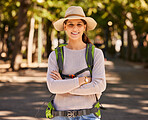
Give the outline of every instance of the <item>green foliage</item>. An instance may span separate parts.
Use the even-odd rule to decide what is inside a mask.
[[[113,25],[117,26],[117,29],[120,33],[123,27],[125,30],[127,27],[125,24],[125,20],[127,19],[126,15],[129,11],[132,15],[132,22],[137,35],[141,35],[143,33],[148,31],[148,4],[147,0],[69,0],[45,0],[41,3],[37,2],[37,0],[30,0],[31,4],[29,8],[27,13],[28,17],[28,28],[29,26],[30,20],[33,15],[36,20],[36,24],[37,24],[41,17],[43,20],[42,22],[45,26],[48,19],[51,23],[59,19],[64,17],[66,9],[70,6],[81,6],[86,14],[86,16],[90,16],[94,18],[97,22],[98,24],[95,30],[88,33],[88,36],[92,39],[94,38],[96,34],[104,34],[104,28],[105,30],[108,26],[108,21],[112,21]],[[17,0],[0,0],[0,4],[1,8],[0,13],[0,27],[3,31],[0,31],[1,32],[3,32],[5,26],[8,25],[10,29],[14,31],[18,23],[17,24],[18,11],[20,6],[20,2]]]
[[[18,8],[18,3],[20,3],[16,1],[18,0],[10,0],[4,1],[6,0],[1,0],[0,3],[1,8],[0,13],[0,23],[1,29],[4,29],[5,25],[9,25],[9,28],[12,28],[16,26],[17,24],[16,23]]]
[[[72,1],[66,0],[45,0],[41,3],[38,3],[37,0],[32,0],[31,3],[32,3],[28,11],[28,18],[32,18],[31,17],[33,14],[37,21],[38,19],[39,21],[39,17],[45,18],[51,21],[54,21],[60,18],[64,17],[65,12],[68,7],[72,5],[76,5],[81,6],[84,10],[87,16],[93,16],[93,18],[99,23],[98,27],[104,27],[106,26],[108,21],[111,20],[115,24],[119,25],[119,26],[124,24],[124,21],[126,18],[125,14],[129,11],[132,13],[133,17],[133,21],[135,26],[137,30],[142,29],[142,33],[144,30],[148,28],[146,25],[143,29],[142,24],[142,23],[146,23],[148,22],[148,18],[147,14],[148,6],[145,0],[110,0],[92,0],[70,0]],[[16,0],[10,0],[4,1],[6,0],[2,0],[0,1],[1,9],[1,13],[0,11],[1,17],[1,21],[8,21],[14,23],[14,21],[16,21],[18,10],[20,6],[20,2]]]

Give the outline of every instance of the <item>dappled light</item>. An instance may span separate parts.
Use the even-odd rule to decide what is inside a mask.
[[[148,73],[147,69],[137,68],[130,64],[124,62],[118,59],[118,61],[115,60],[111,61],[105,61],[106,73],[107,85],[107,89],[103,94],[101,98],[100,103],[102,103],[103,107],[108,108],[105,110],[101,110],[103,120],[116,120],[116,118],[119,120],[125,119],[130,120],[139,120],[136,118],[140,118],[142,120],[147,120],[148,112],[148,106],[147,108],[148,103],[147,90],[148,92],[147,81]],[[4,80],[4,77],[12,80],[6,83],[2,82],[0,84],[0,99],[2,104],[0,104],[0,120],[13,120],[17,119],[28,120],[36,120],[35,116],[40,120],[45,120],[45,109],[46,109],[50,94],[47,87],[46,82],[46,74],[47,68],[42,67],[37,69],[35,68],[23,69],[18,72],[3,73],[1,78]]]
[[[120,82],[120,78],[118,77],[109,77],[108,79],[107,77],[108,83],[113,84],[119,84]]]
[[[131,95],[123,94],[118,94],[114,93],[110,93],[105,95],[109,97],[120,98],[129,98],[130,96]]]
[[[140,109],[147,110],[148,110],[148,107],[143,107]]]
[[[139,103],[146,104],[148,104],[148,100],[140,100]]]
[[[118,105],[112,104],[103,104],[104,107],[107,108],[120,109],[124,109],[122,110],[129,109],[125,106]]]
[[[147,97],[148,91],[147,93],[148,89],[147,84],[148,84],[147,80],[148,76],[148,72],[145,68],[145,70],[140,67],[136,67],[132,64],[128,64],[125,62],[118,60],[119,61],[115,60],[113,63],[106,65],[106,72],[107,86],[107,90],[104,92],[102,97],[101,100],[100,100],[103,106],[104,107],[108,109],[106,110],[102,110],[103,118],[103,120],[115,120],[116,118],[119,120],[125,119],[132,120],[138,120],[138,118],[141,120],[147,120],[148,112],[147,106],[148,104],[148,95]],[[108,116],[105,115],[107,114]]]
[[[0,116],[7,116],[13,113],[12,111],[0,111]]]
[[[46,105],[44,105],[43,104],[44,102],[48,103],[48,99],[50,95],[50,94],[47,89],[46,83],[44,82],[39,82],[41,83],[28,81],[27,83],[18,82],[16,83],[5,83],[0,89],[0,99],[2,104],[0,104],[0,119],[3,120],[7,120],[11,119],[15,120],[32,120],[36,119],[35,116],[38,110],[40,109],[39,115],[38,113],[37,117],[41,120],[45,118],[45,113]],[[5,93],[2,92],[5,88],[6,87]],[[43,105],[43,108],[39,108]],[[7,92],[7,95],[4,94]]]
[[[126,112],[130,113],[137,114],[137,113],[141,115],[147,115],[148,113],[143,111],[139,109],[127,109]]]
[[[24,97],[20,97],[16,96],[17,97],[14,96],[12,97],[4,97],[0,99],[5,100],[10,100],[11,99],[16,100],[20,100],[24,99]]]
[[[36,118],[32,117],[20,116],[16,116],[14,117],[2,117],[2,120],[36,120]],[[48,120],[45,118],[41,118],[38,120]]]
[[[120,88],[122,87],[118,88],[115,87],[110,89],[113,91],[127,91],[127,89],[125,88]]]
[[[104,63],[106,72],[105,74],[107,82],[107,86],[100,99],[100,102],[107,110],[101,110],[102,116],[102,120],[148,120],[148,42],[148,18],[147,14],[148,8],[147,0],[69,0],[13,0],[0,0],[0,4],[1,8],[0,13],[0,120],[45,120],[45,110],[51,94],[48,90],[46,80],[48,64],[48,59],[49,55],[58,45],[69,42],[69,38],[65,31],[56,31],[53,24],[60,18],[64,18],[66,9],[71,6],[81,6],[83,9],[87,17],[92,17],[97,23],[97,27],[92,31],[88,31],[88,22],[86,25],[87,30],[85,32],[86,35],[95,46],[97,48],[102,50],[104,57]]]

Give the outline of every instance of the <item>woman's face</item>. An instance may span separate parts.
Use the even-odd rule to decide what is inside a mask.
[[[73,40],[77,40],[82,39],[83,32],[84,32],[86,28],[86,24],[85,26],[84,23],[82,20],[78,19],[68,19],[66,23],[65,25],[64,23],[64,29],[66,32],[69,38],[69,39]]]

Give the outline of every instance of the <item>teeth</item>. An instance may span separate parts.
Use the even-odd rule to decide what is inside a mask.
[[[75,35],[79,33],[76,33],[72,32],[72,34],[76,34]]]

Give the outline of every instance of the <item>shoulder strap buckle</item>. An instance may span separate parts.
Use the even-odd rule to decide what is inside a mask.
[[[76,77],[73,73],[72,75],[70,75],[68,76],[72,78]]]

